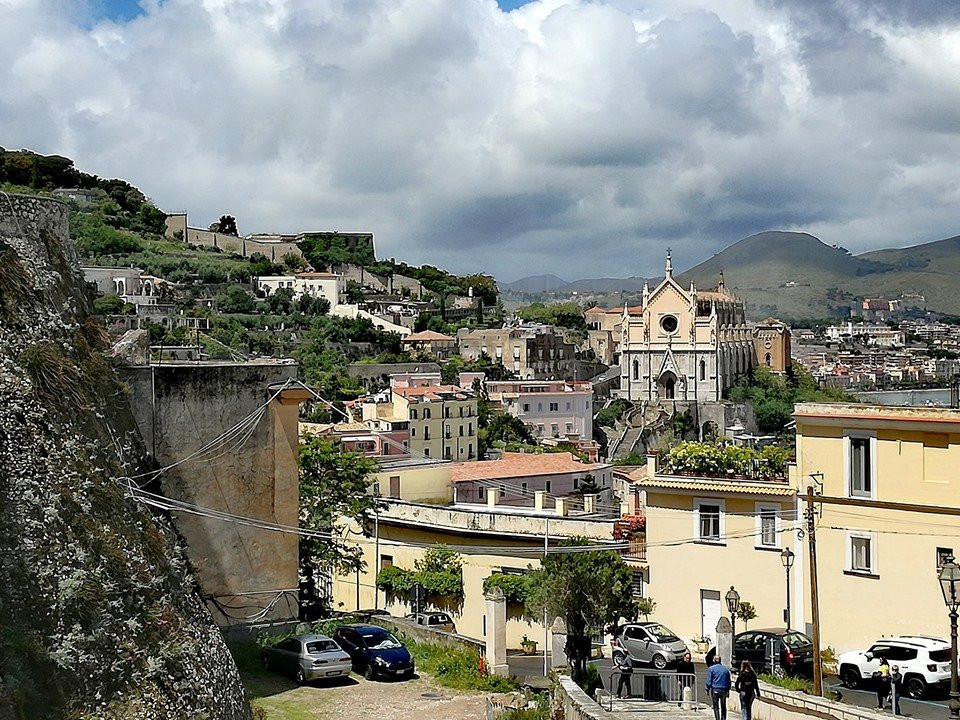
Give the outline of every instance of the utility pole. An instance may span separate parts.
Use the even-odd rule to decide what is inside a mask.
[[[814,488],[812,484],[807,487],[806,501],[807,531],[809,554],[809,562],[811,597],[811,610],[812,616],[811,631],[813,647],[813,672],[814,694],[818,697],[822,696],[822,674],[820,640],[820,625],[816,545],[816,515],[814,507]]]
[[[548,648],[550,637],[550,630],[548,626],[548,619],[546,606],[544,608],[543,615],[544,637],[544,656],[543,667],[544,677],[548,677]],[[549,540],[549,517],[545,517],[544,551],[543,560],[546,561],[548,552]]]
[[[379,501],[380,495],[379,486],[379,482],[374,484],[374,515],[375,553],[373,566],[378,571],[374,573],[374,610],[379,609],[378,600],[379,602],[379,591],[377,587],[376,577],[380,568],[379,537]]]

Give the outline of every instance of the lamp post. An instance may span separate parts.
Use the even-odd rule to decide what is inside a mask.
[[[939,576],[939,580],[945,603],[949,611],[951,627],[951,684],[949,698],[950,718],[960,718],[960,691],[958,691],[958,657],[957,640],[958,608],[960,608],[960,568],[952,555],[944,559]]]
[[[740,604],[740,595],[731,584],[730,590],[726,593],[725,598],[731,618],[731,636],[732,634],[730,665],[733,667],[735,655],[736,619],[736,615]]]
[[[788,548],[784,548],[780,554],[781,560],[786,572],[786,602],[785,625],[787,630],[790,630],[791,620],[791,602],[790,583],[791,569],[796,555]]]

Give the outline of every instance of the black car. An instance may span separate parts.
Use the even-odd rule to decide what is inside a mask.
[[[413,677],[415,670],[414,660],[408,650],[388,631],[380,626],[363,624],[350,624],[339,627],[333,634],[333,639],[350,655],[354,669],[362,673],[368,681],[378,677]]]
[[[813,674],[813,649],[812,640],[802,632],[778,628],[745,631],[734,638],[734,669],[738,670],[744,660],[749,660],[755,671],[780,675],[799,675],[810,678]],[[709,666],[716,653],[716,648],[712,648],[707,654],[706,661]],[[775,666],[771,665],[771,650],[779,660]]]

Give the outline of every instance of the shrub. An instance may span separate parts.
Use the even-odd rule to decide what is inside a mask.
[[[812,681],[796,676],[787,676],[780,678],[766,674],[760,674],[759,678],[765,682],[777,686],[790,690],[813,694],[813,685]]]
[[[529,582],[527,576],[523,575],[500,573],[496,573],[484,579],[483,586],[484,593],[488,593],[494,588],[499,588],[503,593],[507,601],[511,603],[524,603],[529,593]]]

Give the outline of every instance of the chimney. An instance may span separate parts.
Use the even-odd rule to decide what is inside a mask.
[[[544,509],[546,492],[542,490],[539,490],[534,492],[535,500],[535,510],[541,511]]]
[[[496,508],[499,492],[499,488],[495,487],[486,487],[486,493],[487,507],[491,509]]]
[[[566,516],[568,513],[568,502],[566,498],[562,498],[558,497],[555,501],[555,508],[557,516]]]
[[[655,477],[658,471],[658,455],[656,451],[650,451],[647,456],[647,476],[651,478]]]
[[[584,508],[584,512],[590,514],[595,513],[595,507],[596,495],[592,494],[585,494],[583,497]]]

